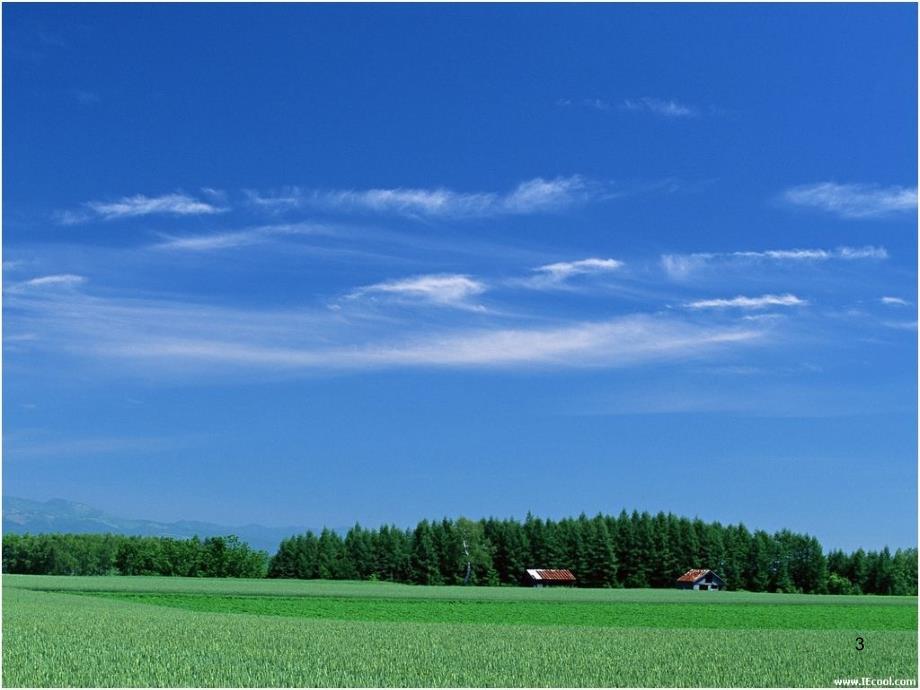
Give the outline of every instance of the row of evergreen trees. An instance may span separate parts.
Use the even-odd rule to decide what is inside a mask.
[[[469,562],[471,584],[520,584],[526,568],[569,568],[584,587],[670,587],[686,569],[701,567],[713,569],[725,579],[730,589],[775,592],[917,594],[917,549],[846,553],[835,551],[826,556],[816,538],[783,530],[772,535],[760,530],[751,533],[742,525],[721,525],[664,514],[623,513],[618,516],[602,515],[555,521],[528,516],[524,521],[494,519],[423,521],[409,531],[391,525],[369,530],[356,525],[343,537],[328,528],[317,535],[311,532],[284,540],[269,565],[269,578],[374,579],[422,584],[459,584],[464,583]]]
[[[389,526],[369,530],[356,525],[343,537],[330,529],[284,539],[273,558],[231,537],[181,539],[111,535],[3,535],[3,573],[93,575],[169,575],[199,577],[252,577],[346,579],[371,579],[420,584],[521,584],[526,567],[572,569],[582,587],[670,587],[685,570],[700,567],[716,570],[731,588],[753,591],[823,593],[917,594],[917,549],[843,552],[838,550],[825,555],[816,538],[784,530],[771,535],[761,530],[750,532],[742,525],[721,525],[664,514],[623,513],[618,516],[602,515],[555,521],[528,516],[523,522],[507,519],[421,521],[413,530]]]
[[[265,577],[269,554],[254,550],[233,536],[183,539],[102,534],[51,534],[29,535],[5,534],[3,538],[2,567],[4,573],[66,575],[155,575],[201,577]]]

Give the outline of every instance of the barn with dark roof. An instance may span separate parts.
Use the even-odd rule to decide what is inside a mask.
[[[677,579],[676,586],[679,589],[689,589],[705,591],[716,591],[726,589],[726,584],[724,580],[714,572],[708,569],[691,569]]]
[[[576,582],[576,578],[570,570],[564,569],[526,569],[525,581],[532,586],[536,587],[551,586],[574,586]]]

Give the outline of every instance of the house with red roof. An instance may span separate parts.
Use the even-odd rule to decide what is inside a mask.
[[[526,580],[532,587],[555,586],[575,586],[576,580],[574,575],[569,569],[526,569]]]

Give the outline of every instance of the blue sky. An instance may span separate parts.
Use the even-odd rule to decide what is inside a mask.
[[[916,6],[904,5],[604,6],[4,5],[3,10],[4,492],[32,498],[63,497],[134,517],[310,525],[413,523],[422,517],[564,515],[638,509],[811,532],[831,547],[917,544],[917,139]]]

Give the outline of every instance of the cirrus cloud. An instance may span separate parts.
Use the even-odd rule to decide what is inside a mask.
[[[911,302],[905,299],[897,297],[889,296],[884,296],[880,298],[881,303],[888,306],[910,306]]]
[[[832,249],[789,249],[754,251],[708,252],[685,254],[666,254],[661,256],[661,266],[669,277],[676,280],[685,280],[705,268],[716,267],[723,270],[729,267],[747,267],[753,263],[790,264],[823,262],[837,260],[846,261],[869,260],[883,260],[888,258],[888,252],[884,247],[876,246],[850,247],[845,245]]]
[[[724,298],[700,300],[687,303],[686,306],[691,309],[720,309],[729,308],[752,309],[760,309],[777,306],[803,306],[809,303],[792,294],[787,293],[780,295],[767,294],[757,297],[737,296],[733,298]]]
[[[621,261],[610,258],[598,258],[593,257],[579,260],[546,264],[533,269],[534,275],[523,279],[516,279],[511,283],[535,289],[550,289],[567,287],[569,279],[578,276],[587,276],[611,273],[620,270],[625,264]]]
[[[158,214],[182,216],[206,215],[224,212],[226,209],[181,193],[173,193],[155,197],[151,197],[141,194],[126,197],[113,201],[86,201],[81,209],[61,212],[57,214],[58,222],[67,225],[83,223],[96,219],[113,220]]]
[[[72,289],[84,284],[87,280],[84,276],[73,274],[53,274],[37,277],[16,283],[6,289],[11,292],[19,292],[38,289]]]
[[[262,193],[247,189],[246,194],[251,205],[265,211],[280,212],[303,207],[311,207],[340,212],[393,214],[414,217],[469,217],[503,215],[523,215],[557,210],[604,196],[602,186],[579,175],[547,179],[539,177],[522,182],[507,193],[485,192],[460,192],[445,188],[374,188],[362,190],[307,190],[296,187],[288,187],[276,192]]]
[[[626,99],[622,102],[622,106],[625,110],[648,112],[653,114],[671,118],[694,117],[699,114],[696,108],[678,102],[672,99],[664,99],[647,97]]]
[[[692,359],[709,356],[713,352],[763,341],[768,333],[763,327],[737,323],[711,323],[664,314],[640,313],[621,317],[565,320],[549,325],[542,321],[514,327],[502,323],[435,325],[413,319],[352,320],[334,311],[235,309],[176,300],[96,297],[79,292],[32,292],[10,295],[9,336],[23,333],[38,334],[31,347],[60,352],[98,362],[107,371],[115,360],[128,363],[131,371],[138,371],[137,362],[145,362],[164,372],[195,373],[253,370],[312,371],[422,367],[462,367],[507,368],[534,366],[551,368],[631,366],[654,360]],[[479,288],[461,284],[457,298]]]
[[[840,184],[833,182],[821,182],[789,188],[783,193],[783,197],[789,204],[813,208],[831,213],[843,218],[852,219],[880,217],[915,211],[917,207],[917,187],[885,186],[869,184]]]
[[[487,287],[484,283],[467,275],[457,274],[433,274],[416,276],[404,279],[382,282],[362,287],[350,292],[347,298],[354,299],[367,296],[382,295],[399,299],[425,302],[437,305],[482,310],[482,306],[470,304],[469,299],[485,292]]]

